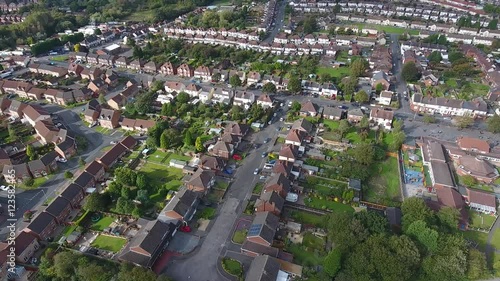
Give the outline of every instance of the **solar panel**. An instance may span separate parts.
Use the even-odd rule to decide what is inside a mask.
[[[254,236],[259,235],[262,227],[262,224],[255,224],[257,225],[252,225],[249,230],[247,236]]]

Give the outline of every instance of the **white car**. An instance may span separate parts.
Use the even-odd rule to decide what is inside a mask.
[[[298,200],[298,194],[294,193],[288,193],[285,199],[286,201],[291,202],[297,202]]]
[[[110,144],[112,145],[114,145],[118,142],[114,141],[111,141]]]
[[[259,169],[257,167],[254,171],[254,175],[257,175],[259,173]]]
[[[63,158],[56,158],[56,161],[63,163],[66,163],[67,161],[67,159]]]

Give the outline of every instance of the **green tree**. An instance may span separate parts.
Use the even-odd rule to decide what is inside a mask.
[[[231,76],[229,80],[229,84],[233,87],[238,87],[242,85],[242,82],[240,78],[237,74],[233,74],[235,75]]]
[[[424,248],[427,253],[431,253],[435,252],[438,248],[438,243],[439,233],[435,230],[434,230],[427,226],[426,222],[421,220],[417,220],[411,224],[405,232],[409,236],[415,238]]]
[[[26,154],[29,158],[31,160],[36,160],[38,157],[37,153],[35,149],[32,145],[27,145],[26,148]]]
[[[299,112],[301,108],[301,104],[297,101],[293,101],[291,106],[291,110],[295,112]]]
[[[69,251],[64,251],[57,254],[53,257],[54,263],[53,269],[56,276],[63,280],[70,280],[73,275],[75,275],[75,271],[77,268],[77,256],[73,253]]]
[[[369,120],[367,116],[366,118],[365,114],[360,121],[359,126],[360,128],[365,129],[369,128]]]
[[[431,115],[425,114],[423,118],[423,122],[428,124],[433,123],[437,122],[436,121],[436,118],[435,117]]]
[[[406,136],[404,132],[402,131],[397,131],[392,133],[393,137],[391,142],[389,144],[389,150],[394,151],[398,151],[401,147],[404,142],[405,142],[406,138]]]
[[[330,252],[324,260],[323,265],[324,271],[332,278],[336,276],[341,267],[342,257],[342,253],[339,248],[335,248]]]
[[[372,211],[362,211],[355,214],[355,218],[359,220],[366,229],[372,234],[380,234],[387,233],[389,229],[389,224],[387,219],[383,216],[376,212]]]
[[[419,80],[421,75],[421,74],[414,62],[408,62],[403,65],[402,73],[401,74],[403,79],[408,82],[414,82]]]
[[[492,19],[488,24],[487,28],[493,30],[497,30],[498,28],[498,19]]]
[[[194,140],[190,129],[188,129],[185,131],[184,140],[184,146],[188,147],[193,145],[194,144]]]
[[[384,85],[382,83],[378,83],[377,85],[376,83],[375,89],[377,94],[380,94],[384,89]]]
[[[438,221],[443,230],[447,232],[453,232],[457,230],[458,229],[459,219],[460,214],[458,210],[458,209],[450,207],[444,207],[439,210],[436,215]]]
[[[467,263],[468,261],[467,272],[467,276],[469,280],[475,280],[487,278],[489,274],[488,275],[489,270],[487,265],[486,258],[485,254],[474,248],[470,248],[468,252]]]
[[[487,119],[487,129],[492,133],[500,133],[500,116],[496,114]]]
[[[106,209],[108,203],[108,199],[107,194],[99,194],[98,192],[94,192],[88,196],[84,204],[83,209],[87,210],[91,212],[96,212],[101,211]]]
[[[346,133],[347,133],[350,128],[350,124],[349,123],[346,119],[342,119],[341,121],[340,119],[339,125],[337,129],[342,139]]]
[[[139,95],[135,103],[135,107],[138,112],[144,114],[149,113],[153,110],[152,104],[154,103],[156,95],[153,91]]]
[[[148,179],[146,175],[142,173],[138,173],[136,179],[136,184],[135,184],[138,188],[142,190],[143,189],[147,189],[148,185]]]
[[[80,277],[79,281],[80,280],[106,281],[110,280],[113,278],[113,274],[109,269],[104,266],[99,265],[94,263],[90,263],[83,266],[79,265],[77,269],[76,276]]]
[[[73,178],[73,173],[69,171],[65,171],[64,174],[64,178],[69,179]]]
[[[297,77],[294,77],[290,78],[287,88],[288,90],[294,94],[299,93],[302,89],[302,87],[300,79]]]
[[[214,73],[211,78],[212,80],[212,82],[219,83],[217,82],[221,82],[220,81],[222,77],[221,78],[221,73],[217,72],[218,73]]]
[[[309,16],[304,19],[302,27],[303,27],[303,32],[306,34],[311,34],[319,30],[319,28],[315,17]]]
[[[474,122],[474,119],[470,116],[466,116],[459,116],[455,117],[453,121],[457,127],[461,128],[461,129],[470,127]]]
[[[428,56],[428,60],[432,63],[437,63],[441,62],[442,58],[442,56],[440,52],[438,51],[434,51]]]
[[[136,184],[137,177],[137,173],[133,170],[127,167],[119,167],[115,169],[114,174],[116,181],[123,185],[132,186]]]
[[[165,150],[169,148],[169,137],[166,131],[165,131],[161,134],[160,139],[160,148],[164,149]]]
[[[81,45],[78,43],[73,46],[75,47],[73,47],[75,52],[80,52],[81,50]]]
[[[328,73],[323,73],[319,75],[320,81],[322,83],[326,83],[331,82],[333,81],[333,77]]]
[[[203,143],[201,137],[197,137],[195,141],[195,144],[196,152],[202,152],[205,150],[205,146],[204,148]]]
[[[363,59],[355,59],[350,66],[350,70],[351,76],[356,77],[358,77],[363,76],[367,68],[367,62]]]
[[[102,35],[102,31],[98,28],[97,27],[94,31],[94,35]]]
[[[100,93],[98,97],[98,100],[100,104],[106,104],[107,102],[104,94],[102,93]]]
[[[410,197],[403,201],[401,205],[401,210],[403,214],[402,218],[402,222],[403,230],[407,229],[413,222],[418,221],[423,221],[427,223],[433,223],[433,213],[421,198],[414,197]]]
[[[354,97],[354,100],[359,103],[365,103],[369,101],[369,95],[363,90],[361,90],[357,92]]]
[[[358,83],[358,79],[355,77],[349,77],[343,79],[341,84],[340,85],[344,93],[344,98],[346,95],[350,95],[349,96],[355,93]]]
[[[146,269],[142,267],[134,266],[130,264],[122,263],[120,270],[116,278],[117,281],[156,281],[156,274],[152,271],[150,269]]]
[[[78,162],[80,166],[84,166],[86,164],[85,160],[81,157],[79,157]]]
[[[182,104],[184,104],[190,101],[191,98],[190,98],[189,94],[185,93],[186,92],[182,92],[178,94],[175,99],[177,103]]]
[[[375,156],[375,151],[373,145],[369,143],[361,143],[357,145],[351,150],[352,155],[357,162],[363,165],[370,165],[373,163]]]
[[[277,90],[275,85],[273,83],[269,82],[265,84],[264,85],[262,89],[262,92],[267,93],[276,93]]]

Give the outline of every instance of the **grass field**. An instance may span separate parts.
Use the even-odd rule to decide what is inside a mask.
[[[91,229],[93,230],[102,231],[110,225],[114,220],[114,218],[108,216],[104,216],[98,221],[92,224]]]
[[[247,235],[247,231],[246,229],[242,229],[234,232],[232,239],[233,242],[239,244],[243,244]]]
[[[188,161],[192,158],[190,157],[173,153],[169,152],[165,152],[161,150],[156,150],[155,152],[147,156],[147,160],[151,162],[161,163],[164,164],[169,165],[170,161],[174,159],[184,161]]]
[[[327,73],[331,75],[330,76],[338,78],[342,78],[350,75],[350,69],[347,67],[339,67],[335,68],[331,67],[318,67],[315,74],[320,75]]]
[[[126,243],[126,239],[118,237],[115,237],[103,235],[99,235],[90,245],[96,248],[108,251],[115,252],[115,253],[121,250]]]
[[[480,250],[484,250],[487,243],[488,235],[487,233],[476,231],[469,230],[469,231],[462,232],[464,238],[468,240],[471,240],[477,243],[478,245],[478,249]]]
[[[397,27],[380,25],[374,24],[370,24],[358,23],[355,25],[359,27],[357,28],[372,28],[376,29],[380,31],[385,31],[386,33],[395,34],[399,34],[399,35],[403,34],[407,32],[411,35],[416,35],[420,34],[418,30],[414,30]]]
[[[181,180],[183,176],[182,170],[180,169],[169,167],[164,164],[157,164],[152,162],[148,162],[139,170],[145,173],[148,178],[154,186],[159,186],[163,185],[168,190],[176,189],[183,184]]]
[[[363,191],[363,200],[376,203],[382,203],[386,204],[390,202],[400,202],[401,198],[399,183],[399,178],[397,158],[393,157],[389,157],[383,162],[379,162],[373,165],[373,170],[372,174],[374,175],[370,180],[367,186]]]
[[[62,55],[58,56],[55,56],[50,59],[50,60],[55,61],[60,61],[58,62],[67,61],[69,59],[68,55]]]
[[[126,18],[126,20],[131,21],[136,21],[140,22],[149,21],[153,19],[154,15],[154,11],[152,10],[144,10],[142,11],[138,11],[133,13]]]
[[[323,199],[312,197],[308,197],[310,198],[305,199],[305,205],[311,207],[318,209],[327,209],[336,212],[354,212],[354,209],[349,205],[344,204],[327,199]]]
[[[495,221],[497,219],[493,216],[484,214],[481,214],[472,210],[469,210],[469,215],[471,222],[470,227],[483,229],[488,230],[489,230]]]

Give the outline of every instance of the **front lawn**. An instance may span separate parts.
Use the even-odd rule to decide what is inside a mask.
[[[254,188],[252,193],[255,194],[256,194],[260,195],[262,192],[262,188],[263,190],[264,184],[260,182],[256,184]]]
[[[177,168],[169,167],[166,165],[157,164],[152,162],[147,162],[141,167],[140,171],[144,172],[148,178],[148,179],[154,186],[158,187],[162,186],[169,190],[176,190],[182,185],[182,181],[183,175],[182,170]]]
[[[468,210],[471,223],[469,227],[482,229],[490,231],[489,230],[495,221],[496,217],[491,215],[483,214],[476,212],[472,210]]]
[[[30,186],[28,186],[23,183],[21,184],[21,188],[27,190],[33,190],[39,187],[49,180],[49,176],[41,176],[43,177],[34,178],[33,180],[33,184]]]
[[[306,206],[307,206],[318,209],[325,209],[330,210],[336,212],[354,212],[354,209],[349,205],[344,204],[328,199],[312,197],[308,197],[308,198],[304,200]]]
[[[125,244],[126,244],[127,240],[123,238],[104,235],[99,235],[91,244],[91,246],[100,249],[113,252],[115,253],[121,250]]]
[[[96,131],[102,134],[109,135],[111,134],[112,130],[110,129],[99,126],[96,126],[94,127]]]
[[[222,265],[225,271],[230,274],[235,276],[240,277],[243,275],[243,268],[240,262],[236,260],[228,258],[223,258],[222,263]]]
[[[239,230],[236,230],[233,235],[232,240],[234,243],[239,244],[243,244],[246,238],[247,234],[247,229],[243,229]]]
[[[94,223],[92,223],[91,228],[93,230],[100,231],[104,231],[105,228],[109,227],[110,224],[116,219],[112,218],[114,217],[104,216],[98,221]]]
[[[385,161],[376,163],[372,167],[372,175],[373,175],[368,184],[363,190],[363,200],[365,201],[387,205],[398,205],[394,202],[400,202],[401,200],[398,161],[396,157],[388,157]]]
[[[61,62],[66,61],[67,61],[69,57],[67,56],[69,55],[61,55],[59,56],[55,56],[50,59],[50,60],[55,61]]]

